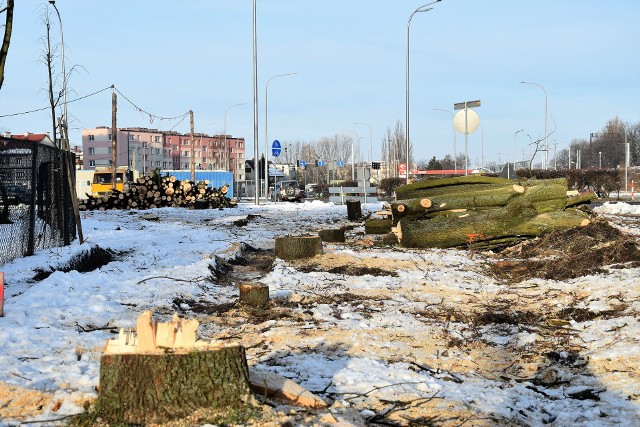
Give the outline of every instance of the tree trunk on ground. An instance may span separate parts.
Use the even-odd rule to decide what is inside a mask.
[[[359,220],[362,216],[361,209],[361,202],[358,200],[347,200],[346,203],[348,218],[351,221],[355,221]]]
[[[289,260],[313,257],[316,255],[322,254],[322,239],[318,236],[287,236],[276,238],[275,245],[275,256],[284,260]]]
[[[395,190],[397,200],[420,197],[422,195],[415,195],[415,193],[428,189],[433,189],[441,187],[449,187],[451,188],[462,185],[499,185],[503,186],[513,184],[513,181],[508,179],[474,175],[469,175],[469,176],[445,178],[440,179],[420,181],[398,187]]]
[[[323,242],[345,242],[345,230],[341,228],[339,229],[332,229],[322,230],[317,233]]]
[[[454,247],[463,248],[484,244],[486,248],[489,241],[500,242],[501,247],[508,246],[509,238],[514,242],[525,238],[539,236],[551,231],[589,224],[586,214],[561,210],[538,214],[532,204],[519,203],[512,203],[506,207],[487,211],[474,211],[463,213],[458,216],[440,217],[419,221],[401,220],[398,225],[396,234],[401,244],[406,247],[428,248],[435,247],[445,248]]]
[[[583,204],[589,204],[592,200],[597,199],[597,195],[593,192],[586,192],[588,193],[580,194],[568,198],[566,202],[566,207],[575,206]]]
[[[393,224],[391,219],[370,219],[365,222],[365,234],[384,234],[389,233],[391,228]]]
[[[217,409],[225,411],[244,407],[251,402],[248,368],[244,348],[240,346],[235,346],[203,351],[192,351],[185,353],[147,354],[104,354],[101,359],[99,396],[96,405],[96,414],[111,423],[125,423],[138,424],[161,423],[174,419],[188,416],[198,409]]]
[[[239,299],[242,304],[255,308],[267,308],[269,301],[269,289],[268,285],[262,284],[239,284]]]

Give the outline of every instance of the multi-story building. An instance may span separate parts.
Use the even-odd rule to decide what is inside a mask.
[[[159,168],[163,170],[190,170],[192,161],[190,134],[182,134],[175,132],[143,128],[118,128],[117,133],[117,147],[116,166],[126,166],[143,174],[152,169]],[[246,179],[244,170],[245,152],[245,138],[236,138],[229,135],[215,135],[211,136],[198,132],[194,136],[194,152],[193,161],[195,169],[232,171],[235,181],[242,182]],[[110,166],[112,162],[112,136],[111,127],[102,127],[82,130],[82,143],[85,169],[94,169],[98,166]]]

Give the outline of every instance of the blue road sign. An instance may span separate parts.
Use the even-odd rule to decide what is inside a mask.
[[[325,162],[321,160],[318,161],[318,166],[324,166],[325,164]]]
[[[336,164],[338,167],[344,166],[344,162],[342,161],[337,161]]]
[[[279,141],[278,140],[274,140],[272,144],[272,153],[273,157],[278,157],[281,153],[281,145]]]
[[[299,161],[299,165],[302,167],[306,167],[306,161]]]

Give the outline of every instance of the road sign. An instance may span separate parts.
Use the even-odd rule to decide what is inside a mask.
[[[272,144],[272,153],[273,157],[278,157],[281,153],[281,145],[279,141],[278,140],[274,140]]]
[[[303,160],[299,161],[299,166],[302,167],[306,167],[306,161],[301,161]]]
[[[319,160],[317,165],[320,166],[324,166],[325,164],[325,162],[321,160]]]
[[[340,167],[344,166],[344,162],[342,161],[337,161],[336,164],[339,168]]]
[[[467,101],[454,104],[454,110],[461,110],[465,108],[471,108],[480,107],[482,101],[478,100],[474,100],[476,101]]]

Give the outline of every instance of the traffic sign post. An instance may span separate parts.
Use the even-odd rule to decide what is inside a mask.
[[[274,140],[272,144],[272,156],[275,157],[279,157],[281,153],[281,145],[279,141],[278,140]]]

